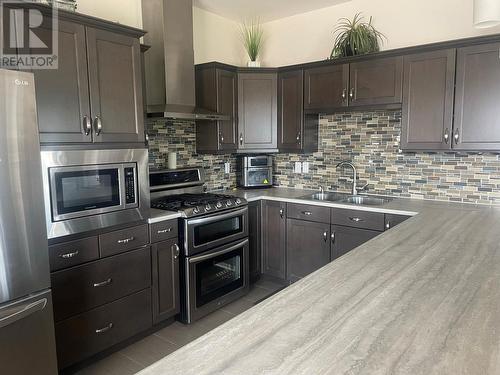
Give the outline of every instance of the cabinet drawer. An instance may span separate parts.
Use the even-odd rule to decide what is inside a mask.
[[[50,270],[53,271],[77,265],[94,260],[99,258],[98,240],[96,236],[83,239],[69,242],[55,245],[49,247],[49,254]]]
[[[330,208],[317,206],[298,204],[288,204],[287,211],[287,217],[290,218],[318,222],[326,223],[330,223]]]
[[[139,292],[61,322],[55,325],[58,362],[60,370],[65,368],[97,353],[141,332],[146,330],[152,326],[151,299],[151,289],[146,289]]]
[[[101,257],[104,257],[120,253],[146,245],[149,241],[148,230],[148,224],[138,226],[100,235],[99,237]]]
[[[358,228],[369,229],[379,231],[384,231],[384,214],[380,213],[356,210],[332,208],[331,214],[332,212],[331,222],[332,224],[352,227]]]
[[[151,265],[150,248],[144,248],[135,251],[101,260],[66,270],[53,273],[51,279],[53,291],[54,311],[55,320],[59,321],[74,315],[120,298],[124,296],[151,286]]]
[[[178,220],[176,219],[174,220],[170,220],[157,223],[150,225],[150,229],[151,243],[161,242],[161,241],[169,239],[178,237]]]

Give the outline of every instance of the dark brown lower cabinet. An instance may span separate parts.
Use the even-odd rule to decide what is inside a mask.
[[[263,274],[279,278],[284,280],[286,277],[286,203],[274,201],[263,201],[262,206],[262,226],[263,230],[262,237]]]
[[[410,218],[411,218],[411,216],[392,214],[385,214],[385,230],[388,230],[400,224]]]
[[[294,282],[302,278],[329,263],[330,259],[330,224],[305,221],[304,220],[288,219],[287,224],[287,281]]]
[[[250,281],[254,282],[260,277],[261,273],[261,201],[255,202],[250,202],[248,206],[249,226],[249,256]]]
[[[161,242],[152,245],[152,272],[153,282],[152,287],[153,301],[153,323],[155,324],[174,316],[180,311],[179,278],[179,247],[177,237]]]
[[[332,261],[380,234],[382,233],[378,231],[333,225],[331,227],[331,259]]]

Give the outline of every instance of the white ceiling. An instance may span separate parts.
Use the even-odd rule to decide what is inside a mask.
[[[194,4],[198,7],[238,22],[254,18],[258,18],[262,22],[268,22],[274,20],[331,6],[351,1],[352,0],[195,0]]]

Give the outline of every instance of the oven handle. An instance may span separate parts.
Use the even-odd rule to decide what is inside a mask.
[[[228,248],[219,251],[214,253],[211,253],[194,257],[189,258],[189,263],[195,263],[208,259],[221,255],[222,255],[235,250],[241,247],[246,245],[249,241],[250,240],[246,239]]]
[[[216,214],[212,216],[196,219],[188,219],[187,221],[187,225],[191,225],[204,224],[219,221],[224,219],[238,216],[247,212],[249,208],[245,207],[236,211],[232,211],[224,214]]]

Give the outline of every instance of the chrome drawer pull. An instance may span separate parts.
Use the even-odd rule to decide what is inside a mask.
[[[364,221],[364,220],[358,217],[349,217],[349,220],[356,222],[359,222]]]
[[[136,239],[133,236],[125,239],[123,239],[116,241],[120,244],[126,244]]]
[[[63,259],[69,259],[74,257],[78,255],[79,253],[79,251],[77,250],[75,251],[70,253],[60,254],[59,257]]]
[[[168,229],[159,230],[158,229],[157,234],[162,234],[167,233],[172,231],[172,228],[166,228]]]
[[[108,331],[112,328],[113,328],[113,323],[109,323],[108,325],[102,328],[98,329],[95,330],[95,333],[98,334],[104,333]]]
[[[178,259],[180,254],[180,246],[179,248],[178,244],[174,244],[173,246],[172,244],[172,249],[174,252],[174,260]]]
[[[101,282],[95,283],[94,282],[93,287],[100,287],[108,285],[112,283],[112,278],[108,278],[107,280]]]
[[[312,214],[312,212],[308,211],[302,211],[302,215],[303,214],[307,216],[311,216]]]

